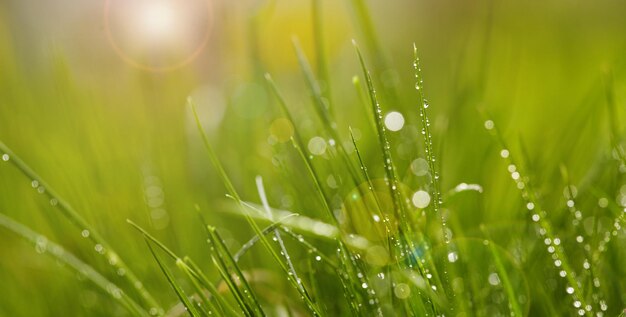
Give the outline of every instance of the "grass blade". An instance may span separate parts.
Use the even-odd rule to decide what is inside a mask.
[[[158,265],[166,277],[169,283],[172,287],[181,301],[184,305],[186,307],[187,311],[192,317],[201,316],[199,312],[196,309],[195,305],[193,305],[182,289],[175,280],[168,268],[163,265],[162,261],[155,251],[152,246],[149,238],[145,237],[145,240],[152,255],[158,264]],[[177,263],[181,260],[177,260]]]
[[[59,245],[49,241],[48,239],[25,226],[0,213],[0,226],[4,227],[24,239],[36,245],[38,249],[66,264],[73,269],[85,277],[123,306],[132,314],[136,316],[150,316],[146,311],[115,284],[111,282],[93,268]]]
[[[150,310],[151,314],[156,315],[163,311],[153,297],[145,288],[142,283],[133,272],[98,232],[65,200],[46,182],[32,169],[2,142],[0,140],[0,153],[4,153],[5,157],[29,179],[37,182],[39,191],[44,193],[49,197],[51,205],[56,206],[66,218],[82,232],[83,236],[86,236],[96,247],[100,246],[102,250],[102,254],[106,256],[110,259],[115,258],[112,265],[118,270],[122,270],[125,272],[124,276],[134,288],[135,290],[151,308]]]

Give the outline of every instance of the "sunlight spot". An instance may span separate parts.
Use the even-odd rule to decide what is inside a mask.
[[[415,192],[412,197],[412,201],[415,206],[419,208],[426,208],[429,204],[431,200],[431,198],[428,192],[422,190],[418,190],[420,191]]]
[[[402,129],[404,125],[405,121],[405,120],[402,114],[398,112],[394,111],[393,112],[389,112],[385,117],[384,122],[386,127],[391,131],[398,131]]]

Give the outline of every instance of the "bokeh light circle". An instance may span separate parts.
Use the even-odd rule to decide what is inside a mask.
[[[208,44],[213,22],[213,12],[211,2],[207,0],[105,0],[103,18],[105,35],[109,44],[118,56],[126,63],[136,68],[152,72],[169,72],[180,68],[190,63],[197,58]]]

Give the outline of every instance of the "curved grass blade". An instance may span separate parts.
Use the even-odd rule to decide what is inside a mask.
[[[150,311],[158,314],[163,311],[151,294],[146,290],[142,283],[133,272],[99,233],[65,200],[46,182],[0,140],[0,153],[8,154],[8,160],[24,174],[28,178],[37,182],[39,191],[44,193],[49,197],[51,205],[56,206],[67,219],[75,226],[84,233],[86,232],[87,238],[96,246],[100,245],[104,251],[102,254],[110,258],[115,258],[113,266],[118,270],[122,270],[125,272],[124,276],[133,286],[136,291],[151,308]]]
[[[138,304],[116,285],[104,277],[93,268],[59,245],[49,241],[43,236],[35,232],[23,225],[0,213],[0,226],[4,227],[24,239],[36,245],[38,248],[45,249],[46,253],[66,264],[89,280],[119,303],[135,316],[149,316],[149,314]]]
[[[531,215],[530,220],[538,226],[541,238],[550,241],[548,248],[555,260],[559,260],[561,264],[560,268],[565,274],[560,276],[565,278],[572,290],[569,294],[575,302],[578,301],[582,307],[586,307],[588,304],[585,299],[584,293],[582,289],[579,285],[564,249],[556,235],[553,233],[551,224],[547,218],[547,212],[542,206],[532,186],[524,172],[523,165],[518,164],[514,157],[510,152],[505,141],[498,128],[484,111],[482,114],[492,123],[488,129],[491,134],[499,143],[501,147],[500,156],[507,161],[508,165],[516,167],[514,180],[518,189],[520,189],[522,198],[526,203],[527,210]],[[590,317],[592,314],[588,311],[583,312]]]
[[[192,108],[199,132],[200,132],[206,149],[209,155],[211,161],[218,172],[230,195],[235,199],[245,216],[245,218],[252,228],[255,233],[260,237],[260,240],[270,254],[285,273],[289,273],[289,268],[283,261],[280,255],[274,249],[252,217],[246,213],[240,198],[212,148],[205,132],[201,124],[194,105],[190,99],[189,101],[192,107]],[[288,278],[289,283],[300,292],[302,296],[301,297],[310,311],[315,315],[321,314],[304,288],[301,284],[301,281],[290,278]]]
[[[208,291],[211,296],[216,299],[217,303],[220,308],[220,310],[224,308],[231,313],[236,314],[234,310],[219,294],[219,293],[212,283],[211,284],[204,274],[196,264],[190,259],[186,257],[182,259],[161,242],[141,227],[127,218],[127,222],[136,229],[141,232],[144,237],[148,239],[156,245],[175,261],[178,267],[185,273],[191,274],[192,279],[192,283],[200,282],[204,288]],[[207,305],[212,311],[219,311],[210,301]],[[187,265],[181,266],[181,260],[185,264],[190,264],[190,266]],[[203,297],[204,292],[199,292],[199,296]]]
[[[518,300],[516,291],[511,284],[509,276],[496,249],[495,245],[493,241],[489,236],[487,231],[484,225],[481,225],[480,229],[486,237],[488,242],[488,247],[493,258],[494,262],[498,275],[504,287],[507,297],[511,311],[511,317],[519,316],[518,317],[524,316]]]
[[[192,317],[201,316],[199,312],[196,309],[195,305],[192,304],[190,300],[185,294],[181,287],[176,282],[173,276],[167,267],[164,266],[160,258],[157,254],[153,248],[151,244],[150,239],[144,236],[147,245],[151,253],[158,264],[158,265],[166,277],[169,283],[172,287],[181,301],[184,305],[186,307],[187,311]]]
[[[209,236],[208,240],[212,252],[211,257],[220,274],[234,295],[246,316],[266,316],[251,288],[247,280],[241,271],[237,263],[228,250],[219,234],[215,228],[211,226],[206,226]],[[242,285],[243,291],[238,287],[238,283]]]

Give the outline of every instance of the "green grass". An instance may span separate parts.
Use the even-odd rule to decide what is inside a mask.
[[[11,6],[0,5],[0,15],[12,18],[0,23],[0,256],[0,316],[623,316],[626,305],[626,229],[626,158],[624,154],[626,82],[623,4],[604,2],[593,4],[482,4],[473,9],[451,5],[404,2],[385,7],[359,0],[344,1],[355,31],[338,50],[328,40],[337,34],[333,3],[313,0],[299,14],[311,33],[284,36],[292,41],[263,43],[265,27],[281,16],[282,0],[242,13],[231,7],[229,13],[241,17],[250,47],[239,50],[229,44],[239,28],[224,22],[219,58],[249,64],[243,68],[214,69],[219,78],[211,80],[210,99],[195,91],[209,81],[200,64],[160,75],[127,68],[112,76],[105,70],[85,76],[85,65],[63,52],[43,58],[27,54],[16,36],[20,19],[10,14]],[[283,52],[271,51],[274,44],[293,47],[293,67],[273,69]],[[402,113],[405,125],[398,132],[385,121],[392,110]]]

